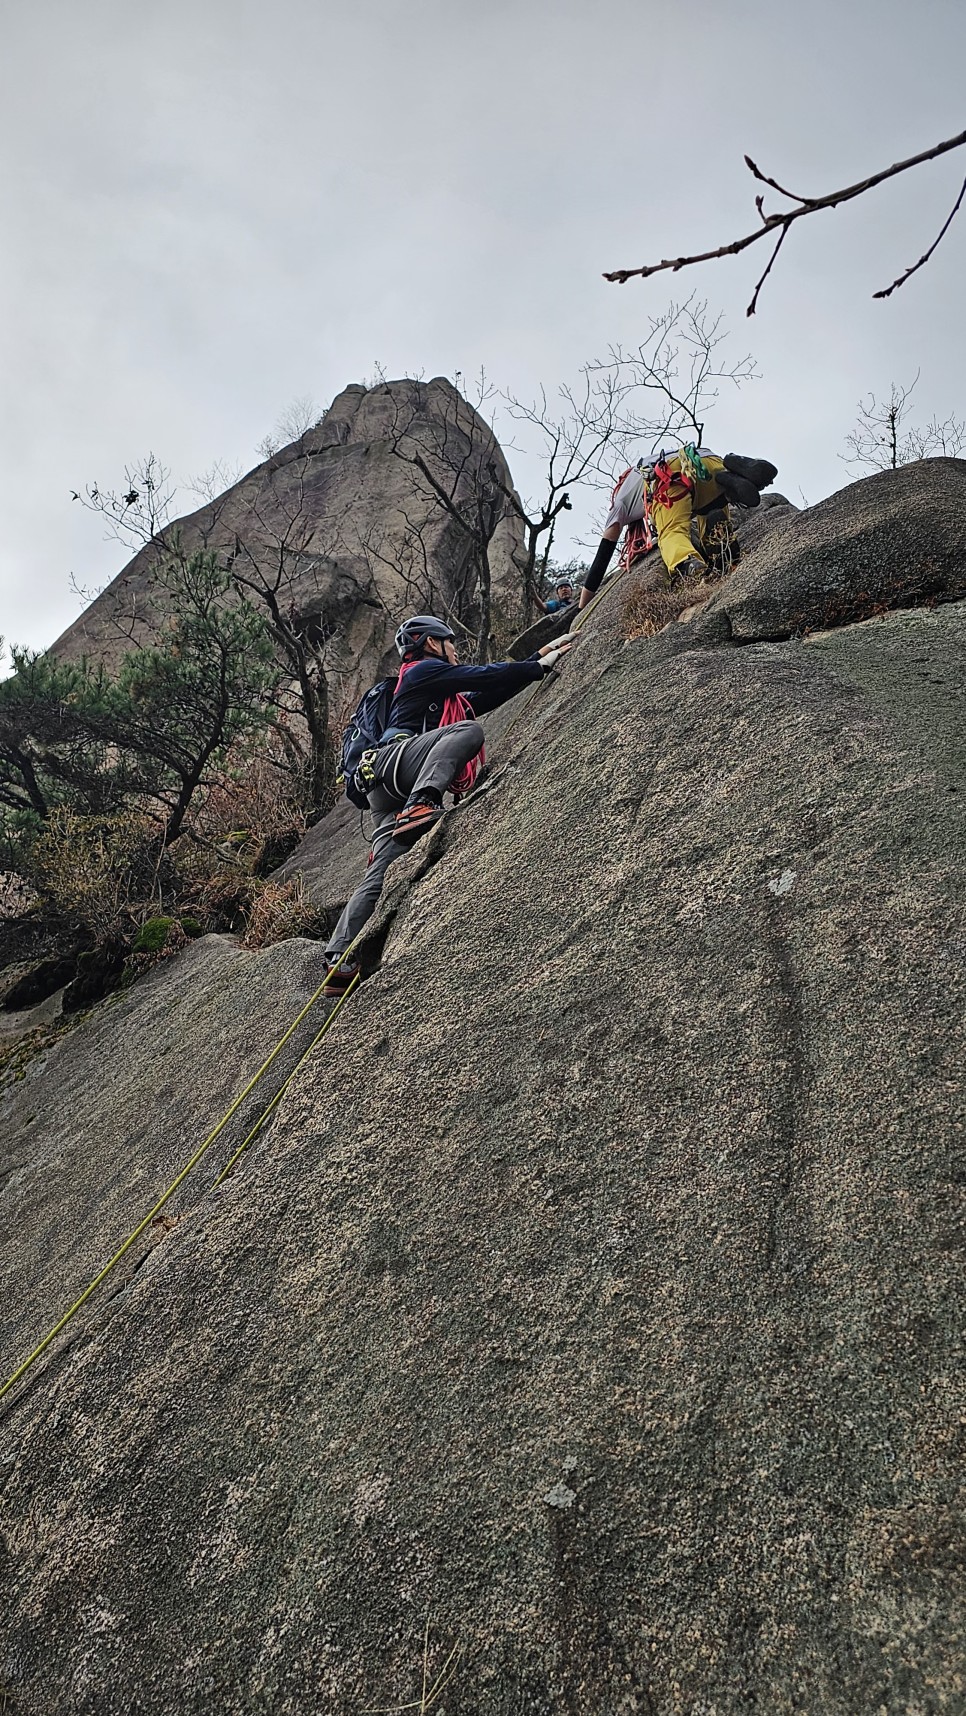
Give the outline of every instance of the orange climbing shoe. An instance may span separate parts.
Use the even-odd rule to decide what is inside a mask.
[[[434,827],[444,813],[441,803],[423,801],[407,805],[396,815],[393,830],[393,839],[404,845],[411,845]]]

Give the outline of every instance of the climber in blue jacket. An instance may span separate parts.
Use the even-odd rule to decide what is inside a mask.
[[[443,794],[451,790],[457,798],[469,791],[483,762],[484,733],[477,719],[551,671],[570,647],[570,637],[556,640],[525,661],[477,665],[459,664],[454,631],[435,616],[418,615],[402,623],[394,639],[402,663],[387,723],[378,744],[365,758],[360,777],[376,821],[365,877],[340,916],[325,950],[331,971],[325,987],[326,996],[342,995],[358,972],[357,964],[341,959],[378,903],[388,866],[434,826],[443,814]]]
[[[553,596],[545,601],[539,596],[535,596],[535,604],[545,614],[559,613],[574,604],[575,596],[574,586],[570,577],[562,577],[557,580],[553,587]]]

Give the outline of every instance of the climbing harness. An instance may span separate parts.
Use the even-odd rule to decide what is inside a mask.
[[[158,1216],[170,1199],[199,1163],[226,1127],[319,999],[328,980],[349,956],[361,938],[362,931],[326,972],[326,977],[300,1011],[261,1066],[151,1209],[61,1318],[0,1387],[0,1400],[24,1376],[113,1271],[137,1240]],[[302,1054],[273,1100],[263,1112],[248,1136],[230,1159],[214,1184],[218,1184],[252,1142],[288,1087],[295,1073],[325,1034],[358,981],[357,977],[328,1016],[307,1049]]]
[[[652,505],[668,510],[676,503],[695,492],[695,479],[683,470],[673,471],[670,463],[663,454],[653,464],[653,478]]]

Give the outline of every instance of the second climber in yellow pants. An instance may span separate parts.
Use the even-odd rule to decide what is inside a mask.
[[[579,605],[585,607],[602,581],[623,529],[640,522],[645,518],[645,483],[653,496],[650,511],[657,534],[660,553],[669,579],[690,569],[703,570],[734,544],[729,500],[750,508],[760,504],[760,490],[775,481],[778,469],[768,462],[729,453],[722,458],[703,447],[696,451],[706,476],[693,475],[694,461],[685,458],[684,450],[628,472],[616,489],[596,556],[585,578]],[[701,552],[696,549],[690,532],[696,523]]]
[[[715,479],[717,473],[725,470],[724,461],[713,453],[702,451],[700,457],[709,477],[691,479],[691,486],[684,481],[680,454],[668,459],[665,464],[671,478],[665,489],[669,504],[663,506],[656,497],[651,509],[661,557],[670,576],[687,568],[687,563],[697,559],[691,533],[692,521],[696,521],[700,547],[704,551],[710,530],[723,532],[728,540],[732,539],[731,521],[725,493]]]

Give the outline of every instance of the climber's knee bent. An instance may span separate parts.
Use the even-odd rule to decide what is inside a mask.
[[[429,789],[444,793],[467,763],[478,755],[484,744],[484,731],[479,722],[470,719],[432,730],[407,742],[404,746],[402,767],[399,773],[399,782],[409,795]]]

